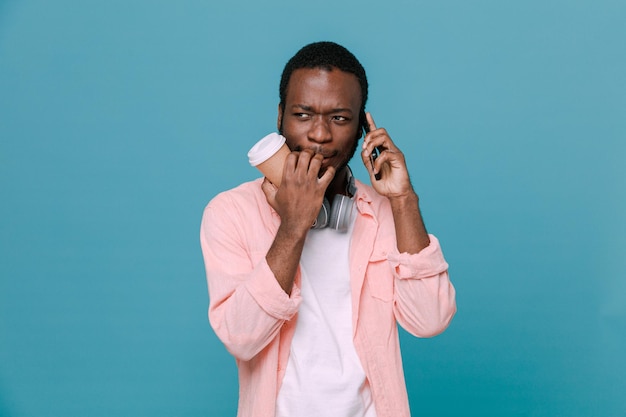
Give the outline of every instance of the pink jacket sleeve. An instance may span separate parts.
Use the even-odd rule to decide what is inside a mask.
[[[229,352],[238,359],[246,361],[252,359],[277,336],[284,322],[295,315],[301,300],[299,288],[295,285],[290,296],[281,289],[267,263],[265,256],[273,238],[260,222],[241,221],[251,214],[250,207],[242,207],[226,204],[225,198],[218,196],[207,207],[202,218],[200,240],[205,264],[209,295],[209,320],[214,330]],[[249,242],[258,242],[258,247],[251,246]]]
[[[396,250],[389,254],[388,259],[394,271],[395,278],[394,293],[394,311],[397,321],[411,334],[421,337],[432,337],[444,331],[449,324],[456,311],[455,290],[448,277],[448,265],[445,260],[436,236],[430,235],[430,245],[417,254],[400,253]]]

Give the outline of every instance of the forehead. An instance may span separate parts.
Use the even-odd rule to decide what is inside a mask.
[[[310,105],[321,104],[325,104],[347,108],[352,108],[356,111],[360,110],[361,102],[361,90],[357,77],[353,74],[334,68],[330,70],[319,68],[302,68],[294,71],[291,76],[288,84],[285,98],[287,106],[303,104]]]

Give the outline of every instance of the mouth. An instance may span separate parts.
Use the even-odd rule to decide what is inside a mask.
[[[336,156],[337,152],[325,151],[318,150],[314,149],[311,149],[317,154],[318,154],[322,155],[324,162],[325,162],[331,159]]]
[[[326,162],[336,156],[338,152],[334,151],[330,151],[319,148],[312,147],[308,148],[298,147],[293,150],[298,151],[302,151],[306,149],[311,151],[315,154],[320,154],[323,158],[324,162]]]

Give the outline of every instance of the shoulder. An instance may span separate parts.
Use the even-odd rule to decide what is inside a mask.
[[[236,187],[218,194],[207,204],[206,209],[232,209],[239,206],[244,207],[257,206],[259,201],[265,201],[265,197],[261,188],[262,178],[260,178],[255,180],[243,183]]]
[[[373,208],[378,209],[384,206],[389,206],[389,202],[387,198],[377,193],[372,186],[366,184],[359,180],[355,180],[355,183],[357,190],[355,197],[355,200],[359,201],[360,200],[372,206]]]
[[[366,216],[371,216],[379,224],[380,228],[379,230],[395,230],[393,224],[393,216],[388,198],[377,193],[374,188],[356,179],[355,183],[357,190],[355,197],[356,205],[359,213]]]
[[[279,223],[279,218],[267,201],[261,188],[262,178],[244,183],[232,189],[219,193],[208,203],[204,210],[201,223],[201,235],[205,245],[215,244],[224,246],[235,241],[237,247],[255,248],[259,245],[266,245],[267,238],[274,235]]]
[[[256,216],[271,216],[271,209],[261,188],[262,178],[244,183],[232,189],[222,192],[217,195],[206,205],[203,215],[204,218],[219,219],[223,221],[230,218],[238,222],[243,222]]]

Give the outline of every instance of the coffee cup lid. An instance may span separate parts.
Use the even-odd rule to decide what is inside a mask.
[[[273,132],[259,140],[249,151],[248,154],[249,161],[252,166],[256,166],[264,162],[277,152],[282,146],[286,142],[285,138],[277,133]]]

